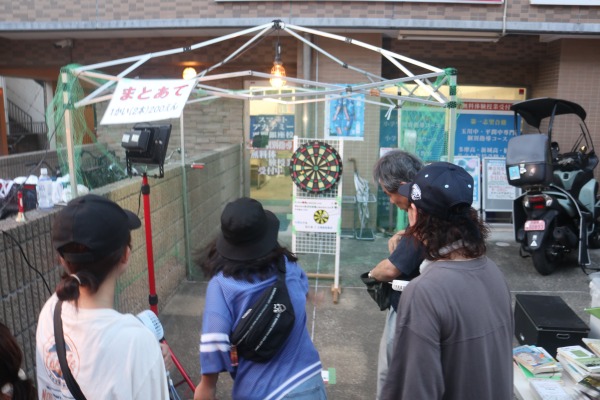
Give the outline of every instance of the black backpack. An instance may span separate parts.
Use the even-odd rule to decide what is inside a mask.
[[[238,355],[245,359],[260,363],[268,361],[279,351],[287,339],[294,325],[295,319],[294,311],[285,282],[286,267],[284,258],[278,263],[277,272],[277,279],[274,284],[265,290],[257,301],[244,312],[238,324],[230,336],[232,365],[237,365],[237,359]]]

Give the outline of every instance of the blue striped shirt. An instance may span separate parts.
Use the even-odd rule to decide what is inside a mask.
[[[200,361],[202,375],[229,371],[234,379],[232,398],[238,400],[250,400],[279,399],[309,378],[321,373],[321,364],[318,353],[311,340],[306,327],[306,296],[308,292],[308,280],[306,275],[297,263],[286,261],[286,282],[295,313],[295,325],[283,348],[272,359],[265,363],[256,363],[240,357],[237,372],[232,368],[229,352],[230,348],[229,335],[237,324],[242,314],[260,295],[268,287],[275,282],[275,275],[263,281],[251,282],[225,277],[220,272],[210,280],[207,290],[200,346]]]

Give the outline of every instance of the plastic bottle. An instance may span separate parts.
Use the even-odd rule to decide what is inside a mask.
[[[37,187],[37,191],[38,209],[51,209],[54,205],[52,197],[52,180],[48,175],[47,168],[41,168],[41,174],[38,180]]]

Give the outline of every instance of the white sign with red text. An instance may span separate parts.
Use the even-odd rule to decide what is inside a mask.
[[[180,117],[194,84],[194,80],[154,80],[132,79],[121,79],[118,83],[107,109],[101,121],[101,125],[135,123],[171,119]]]

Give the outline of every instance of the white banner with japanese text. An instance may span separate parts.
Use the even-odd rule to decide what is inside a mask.
[[[194,85],[194,80],[154,80],[132,79],[121,79],[118,83],[107,109],[101,121],[101,125],[134,123],[179,118],[183,110]]]

